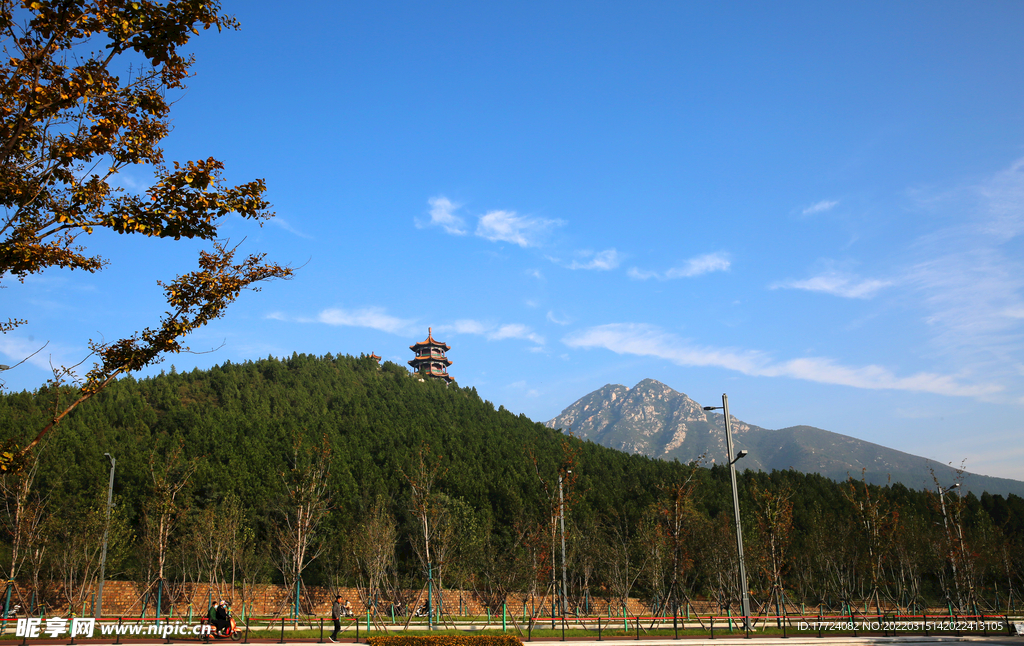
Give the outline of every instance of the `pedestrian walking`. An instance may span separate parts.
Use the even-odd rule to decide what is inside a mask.
[[[334,626],[334,630],[329,637],[330,642],[335,642],[341,629],[340,621],[343,611],[343,606],[341,602],[342,597],[339,594],[332,605],[332,619]]]

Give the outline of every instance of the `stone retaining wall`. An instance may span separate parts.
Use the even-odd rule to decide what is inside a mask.
[[[294,603],[294,589],[279,584],[262,584],[232,589],[230,585],[213,586],[205,583],[192,584],[168,583],[161,593],[161,616],[205,616],[210,600],[225,599],[231,602],[236,615],[267,617],[291,616]],[[156,586],[127,581],[107,581],[104,585],[103,616],[154,617],[156,612]],[[484,616],[488,610],[484,601],[471,591],[443,590],[441,601],[445,614]],[[549,617],[551,613],[551,597],[514,594],[506,600],[507,613],[519,618],[526,616]],[[50,587],[41,595],[46,614],[93,614],[93,589],[85,596],[85,603],[69,609],[67,600],[59,587]],[[329,616],[334,590],[316,586],[309,586],[302,589],[301,614],[317,617]],[[594,598],[578,612],[591,616],[622,617],[623,609],[621,602]],[[355,615],[365,615],[367,607],[357,588],[341,588],[336,593],[351,601]],[[401,602],[408,608],[417,608],[426,601],[426,590],[407,589],[401,592]],[[651,607],[639,599],[629,598],[625,611],[630,617],[652,615]],[[722,612],[716,602],[696,600],[691,603],[690,613],[709,614]],[[14,590],[11,603],[27,608],[32,604],[29,594],[20,584]],[[796,604],[787,604],[787,614],[799,615],[801,608]],[[390,612],[390,603],[379,605],[378,611],[386,617]],[[928,609],[928,614],[937,616],[946,612],[945,608]],[[494,615],[501,616],[500,602],[490,609]],[[816,609],[808,607],[808,613],[816,614]]]

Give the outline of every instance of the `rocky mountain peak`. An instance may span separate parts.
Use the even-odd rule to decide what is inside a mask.
[[[581,398],[545,424],[550,427],[619,450],[667,459],[686,461],[699,459],[707,463],[728,463],[723,415],[718,412],[705,412],[700,404],[659,381],[647,378],[630,388],[616,384],[609,384]],[[837,480],[845,480],[848,474],[857,476],[864,470],[866,479],[877,484],[885,484],[889,478],[914,488],[931,487],[931,471],[946,474],[951,470],[948,466],[850,437],[811,427],[797,426],[779,430],[769,430],[749,424],[731,416],[736,451],[745,449],[750,452],[739,465],[742,469],[765,470],[794,468],[800,471],[818,473]],[[1012,491],[1024,496],[1024,482],[972,475],[964,483],[965,489],[988,487],[990,492]]]
[[[630,452],[666,456],[683,444],[693,424],[708,426],[708,421],[701,406],[685,395],[654,379],[644,379],[632,388],[609,384],[578,400],[553,419],[547,425],[602,444]]]

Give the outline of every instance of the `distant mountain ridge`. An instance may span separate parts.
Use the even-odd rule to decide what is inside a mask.
[[[723,463],[726,455],[724,416],[714,412],[705,412],[700,404],[656,380],[644,379],[632,388],[609,384],[581,398],[545,424],[550,427],[611,448],[671,460],[689,461],[702,458],[710,462]],[[938,462],[844,435],[808,426],[797,426],[771,431],[741,421],[732,416],[732,428],[737,449],[747,449],[750,453],[737,465],[741,468],[767,471],[793,469],[807,473],[817,473],[837,481],[864,476],[869,483],[884,484],[890,479],[914,489],[934,488],[931,469],[946,487],[956,478],[955,469]],[[963,488],[979,495],[984,491],[995,494],[1024,496],[1024,482],[969,473],[964,475]]]

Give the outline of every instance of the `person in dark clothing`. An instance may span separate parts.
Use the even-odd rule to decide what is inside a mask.
[[[332,618],[334,626],[334,630],[329,637],[331,642],[335,642],[341,629],[340,623],[340,619],[344,611],[341,601],[342,598],[339,594],[332,605]]]
[[[228,625],[228,617],[227,604],[222,601],[218,606],[216,613],[216,622],[217,632],[223,634],[226,632]]]

